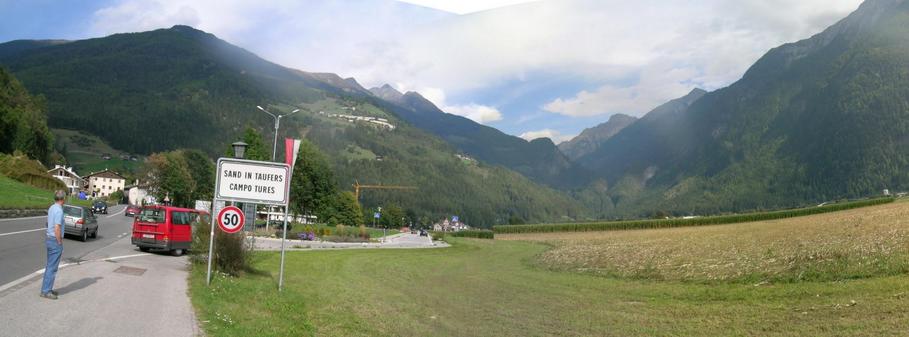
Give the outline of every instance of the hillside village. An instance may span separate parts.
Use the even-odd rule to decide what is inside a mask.
[[[323,111],[319,111],[318,113],[331,118],[335,118],[346,121],[350,123],[359,122],[364,122],[368,124],[374,125],[389,130],[395,130],[395,125],[391,124],[387,119],[383,118],[367,116],[362,116],[343,114],[339,114],[327,113]],[[356,107],[350,108],[355,112]]]

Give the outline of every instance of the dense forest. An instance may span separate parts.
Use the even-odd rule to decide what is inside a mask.
[[[33,97],[14,76],[0,66],[0,153],[10,154],[18,151],[26,155],[30,158],[38,160],[46,164],[50,162],[53,152],[53,137],[48,128],[45,112],[45,100],[41,97]]]

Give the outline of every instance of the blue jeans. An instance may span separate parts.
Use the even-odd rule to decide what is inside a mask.
[[[52,290],[56,275],[63,251],[63,245],[58,243],[55,238],[47,238],[45,242],[47,250],[47,261],[42,284],[41,294],[46,294]]]

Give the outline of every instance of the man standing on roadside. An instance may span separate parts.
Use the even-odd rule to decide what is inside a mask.
[[[43,278],[42,287],[40,296],[46,298],[56,300],[58,293],[53,290],[53,286],[61,257],[63,252],[63,247],[62,243],[63,235],[64,216],[63,205],[66,195],[63,190],[56,190],[54,196],[54,203],[48,210],[46,237],[47,259],[46,266]]]

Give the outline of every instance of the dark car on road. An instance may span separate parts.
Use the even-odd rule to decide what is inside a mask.
[[[96,238],[99,230],[99,226],[96,218],[89,208],[69,205],[64,205],[64,234],[76,235],[83,241],[87,241],[88,237]]]
[[[92,206],[91,211],[96,214],[100,213],[102,214],[106,214],[108,213],[107,209],[108,209],[106,202],[102,201],[98,200],[100,201],[95,201]]]
[[[420,230],[420,231],[419,235],[422,236],[428,236],[428,233],[424,230]]]
[[[128,205],[124,213],[125,216],[134,216],[140,213],[141,212],[141,208],[139,206],[135,205]]]

